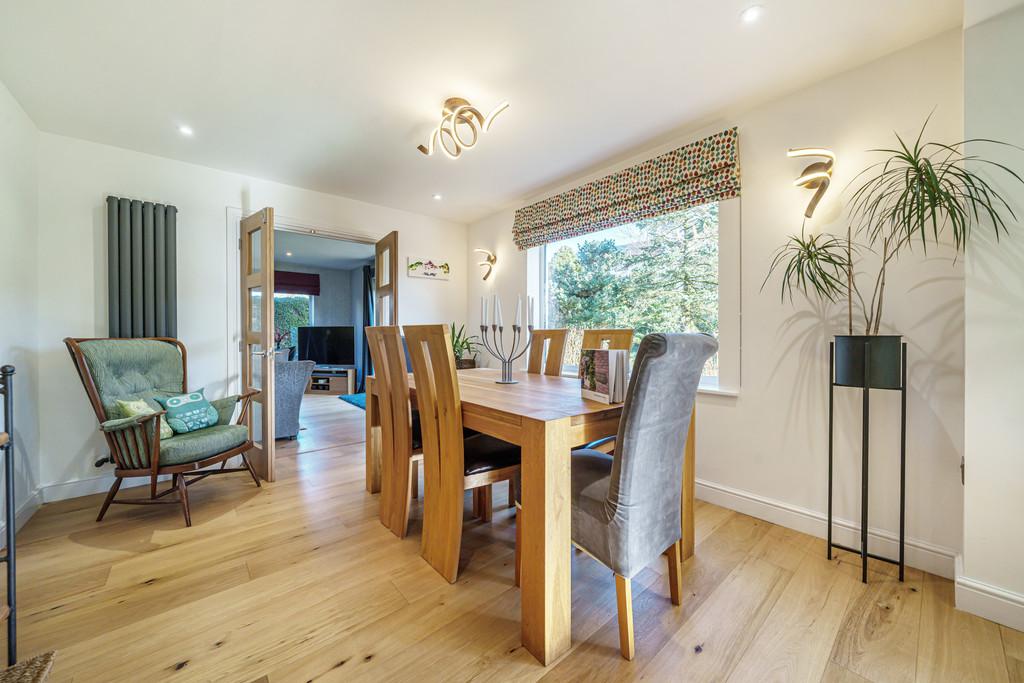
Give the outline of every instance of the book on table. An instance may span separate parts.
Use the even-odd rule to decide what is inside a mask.
[[[624,402],[629,377],[629,350],[594,349],[583,349],[579,365],[579,374],[581,385],[581,393],[584,398],[609,404]]]

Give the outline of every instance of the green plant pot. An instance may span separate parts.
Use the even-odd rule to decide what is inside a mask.
[[[899,389],[901,385],[902,370],[901,366],[902,350],[902,335],[836,335],[835,340],[835,384],[843,386],[864,388],[865,384],[865,351],[870,348],[870,367],[867,387],[879,389]]]

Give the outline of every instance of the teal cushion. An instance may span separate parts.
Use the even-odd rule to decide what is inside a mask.
[[[80,342],[80,348],[96,386],[107,420],[119,417],[116,404],[118,400],[145,400],[156,409],[154,398],[171,396],[183,392],[183,360],[180,350],[172,343],[143,339],[100,339]]]
[[[166,411],[166,421],[177,434],[187,433],[206,428],[217,424],[219,416],[218,412],[205,397],[203,388],[196,391],[169,397],[153,397]]]
[[[171,438],[160,442],[160,466],[185,464],[206,458],[231,449],[248,441],[248,428],[244,425],[217,425],[182,434],[178,434]]]

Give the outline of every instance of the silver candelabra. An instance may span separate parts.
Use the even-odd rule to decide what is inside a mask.
[[[524,355],[530,345],[533,328],[532,324],[527,326],[528,334],[525,342],[520,346],[522,339],[522,326],[513,324],[512,329],[513,334],[511,348],[506,352],[503,341],[504,337],[504,327],[496,324],[480,325],[482,343],[486,351],[501,362],[501,378],[495,383],[504,384],[513,384],[518,382],[513,379],[513,363]],[[490,328],[491,340],[488,339],[488,328]]]
[[[493,320],[489,322],[489,312],[486,298],[481,297],[481,323],[480,327],[482,344],[487,352],[501,362],[501,378],[495,382],[502,384],[514,384],[512,368],[515,361],[522,357],[530,345],[532,336],[534,315],[532,297],[527,297],[527,314],[528,322],[526,340],[523,339],[522,314],[522,297],[517,297],[514,322],[512,326],[512,345],[507,351],[504,345],[504,328],[499,296],[494,296],[493,311]]]

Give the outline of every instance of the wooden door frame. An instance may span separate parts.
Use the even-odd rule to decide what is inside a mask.
[[[274,209],[266,207],[240,219],[239,293],[241,345],[239,360],[241,388],[245,390],[257,388],[252,380],[257,362],[260,369],[259,393],[252,397],[253,405],[246,415],[250,441],[259,445],[253,447],[252,466],[261,479],[271,482],[275,480],[274,354],[273,335],[274,305],[273,301],[274,267]],[[251,329],[250,293],[257,288],[263,292],[260,307],[260,326],[258,330]],[[251,270],[252,241],[248,236],[260,233],[260,254],[258,270]],[[255,437],[256,403],[260,406],[260,420],[259,439]],[[250,350],[251,345],[260,346],[259,361],[255,360],[257,352]],[[250,228],[245,226],[246,221],[251,221]]]
[[[241,207],[226,206],[226,260],[225,269],[227,280],[225,368],[225,385],[223,389],[225,394],[238,393],[240,380],[241,302],[239,267],[240,233],[240,221],[244,213]],[[274,213],[275,229],[367,244],[374,244],[391,232],[371,230],[359,232],[342,228],[330,227]]]

